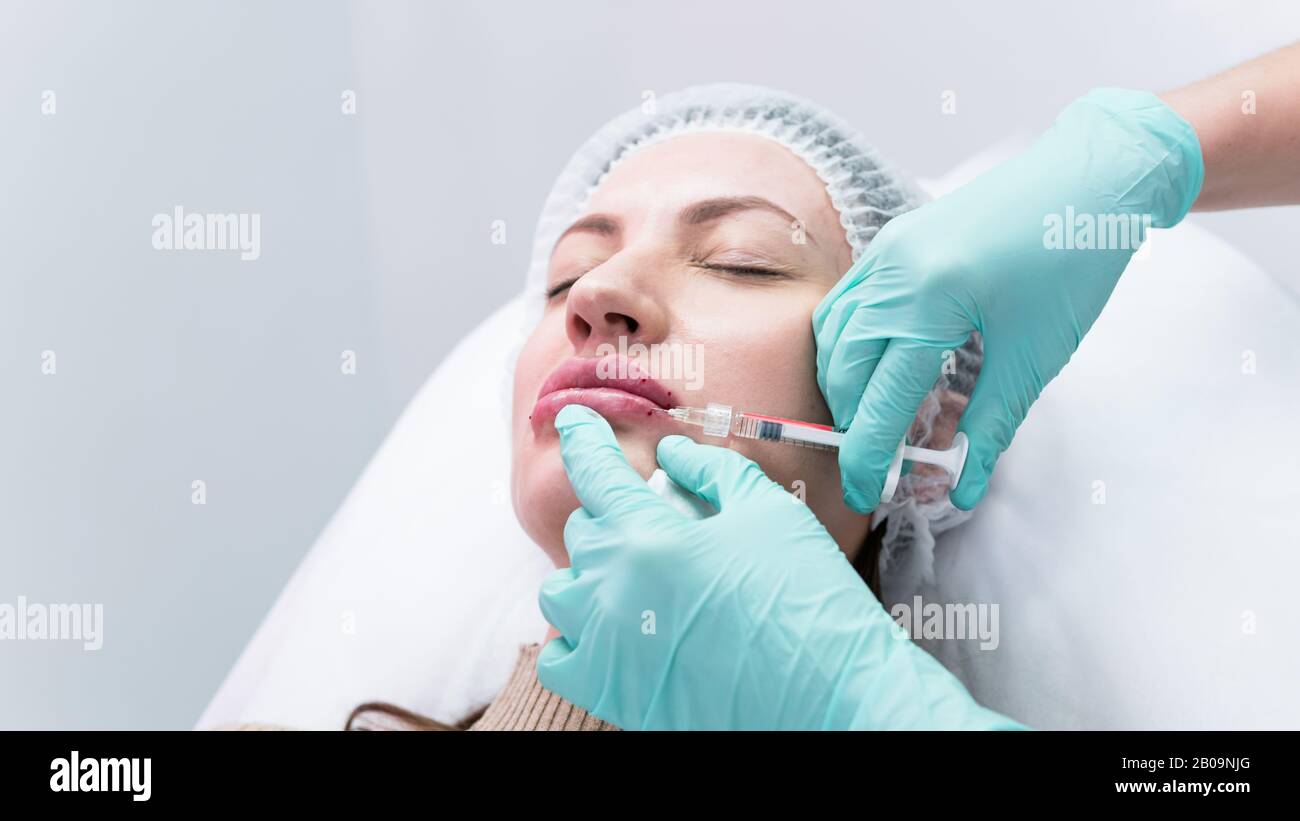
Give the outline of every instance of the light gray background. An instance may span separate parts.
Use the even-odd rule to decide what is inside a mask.
[[[862,127],[886,155],[919,176],[934,176],[1009,134],[1037,134],[1070,99],[1097,85],[1170,88],[1300,37],[1300,10],[1283,3],[1095,2],[1081,4],[661,2],[639,4],[573,3],[0,3],[0,601],[97,602],[105,605],[105,648],[92,654],[69,642],[0,642],[0,728],[189,728],[407,399],[455,341],[520,286],[536,213],[554,176],[576,145],[603,121],[655,93],[714,80],[756,81],[812,97]],[[262,259],[243,263],[235,253],[153,251],[150,219],[178,204],[191,211],[261,213]],[[1293,249],[1297,208],[1197,217],[1300,290]],[[357,91],[358,115],[340,114],[342,89]],[[956,91],[958,116],[940,114],[940,94]],[[492,221],[506,220],[508,244],[490,244]],[[357,353],[358,374],[340,374],[341,352]],[[207,482],[207,505],[190,503],[194,479]],[[57,353],[57,375],[41,375],[43,350]],[[57,115],[41,115],[41,93],[57,94]]]

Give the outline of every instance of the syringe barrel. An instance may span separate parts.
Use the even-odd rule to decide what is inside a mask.
[[[837,450],[843,434],[825,426],[802,423],[797,421],[742,412],[735,412],[731,406],[720,403],[709,403],[704,409],[688,408],[675,409],[671,412],[679,420],[702,427],[705,435],[722,438],[729,436],[755,440],[770,441],[832,451]]]
[[[788,420],[745,413],[738,413],[732,425],[732,434],[746,438],[793,444],[816,449],[833,451],[837,449],[844,435],[825,426],[803,424]]]

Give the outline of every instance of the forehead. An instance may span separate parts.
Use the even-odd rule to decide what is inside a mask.
[[[747,134],[717,133],[696,133],[675,137],[639,150],[618,163],[592,195],[586,211],[614,213],[635,219],[654,209],[675,210],[702,199],[724,196],[759,196],[770,200],[805,222],[812,231],[820,227],[826,235],[844,234],[823,183],[809,165],[784,146],[768,138]]]

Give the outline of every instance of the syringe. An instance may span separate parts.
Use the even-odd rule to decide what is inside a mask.
[[[753,413],[733,411],[732,407],[721,403],[709,403],[706,408],[678,407],[660,411],[678,421],[703,428],[705,435],[723,438],[728,436],[790,444],[821,450],[837,451],[845,434],[829,426]],[[968,439],[959,431],[954,437],[951,448],[942,451],[908,445],[905,441],[901,443],[890,466],[880,502],[889,502],[895,493],[904,461],[936,465],[948,474],[950,487],[955,488],[960,479],[968,449]]]

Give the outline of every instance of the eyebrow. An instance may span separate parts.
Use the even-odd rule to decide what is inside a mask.
[[[815,243],[815,238],[803,223],[783,208],[768,199],[757,196],[731,196],[711,198],[699,201],[685,207],[678,213],[678,219],[682,224],[695,226],[709,223],[735,213],[751,210],[763,210],[781,217],[791,224],[798,223],[802,226],[806,239]],[[580,219],[567,228],[556,241],[556,245],[571,233],[590,233],[605,237],[617,237],[621,230],[621,225],[616,218],[603,214],[593,214]]]
[[[776,214],[789,223],[803,223],[783,208],[765,198],[757,196],[740,196],[736,197],[721,197],[703,200],[686,207],[679,214],[679,221],[688,225],[699,225],[714,221],[734,213],[750,210],[761,210]],[[807,238],[812,239],[805,226],[804,231]]]
[[[615,237],[622,231],[617,219],[601,214],[595,214],[581,218],[564,231],[556,241],[555,245],[558,246],[560,241],[571,234],[578,233],[592,233],[604,237]]]

